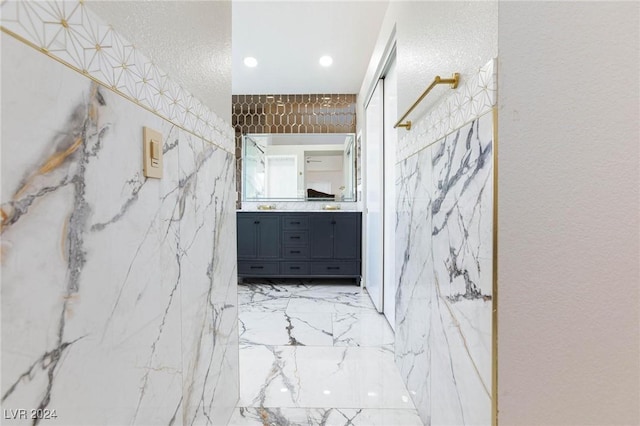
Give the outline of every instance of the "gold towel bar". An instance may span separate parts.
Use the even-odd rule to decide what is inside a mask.
[[[414,103],[409,109],[398,121],[394,126],[394,128],[403,127],[407,130],[411,130],[412,121],[408,120],[404,123],[402,122],[415,108],[426,96],[436,85],[441,84],[450,84],[450,88],[454,89],[458,86],[460,75],[459,73],[454,73],[452,77],[453,78],[443,79],[440,76],[436,76],[433,81],[422,94]]]

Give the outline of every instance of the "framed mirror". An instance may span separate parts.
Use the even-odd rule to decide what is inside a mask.
[[[356,201],[355,191],[356,181],[356,151],[354,134],[247,134],[243,136],[242,147],[242,201]]]

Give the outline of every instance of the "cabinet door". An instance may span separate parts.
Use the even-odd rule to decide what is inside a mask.
[[[325,259],[333,257],[333,229],[335,221],[332,214],[320,213],[310,217],[310,257],[316,259]]]
[[[257,255],[257,228],[254,222],[257,218],[252,215],[238,214],[237,217],[237,249],[238,258],[255,258]]]
[[[265,213],[256,217],[256,221],[259,223],[255,224],[258,230],[258,245],[257,254],[258,258],[280,258],[280,216],[272,213]]]
[[[344,213],[334,215],[334,223],[333,227],[334,237],[334,246],[333,259],[360,259],[360,246],[361,242],[360,235],[360,223],[356,214]]]

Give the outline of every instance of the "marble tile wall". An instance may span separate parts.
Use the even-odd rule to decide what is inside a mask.
[[[46,409],[57,416],[41,422],[54,425],[119,424],[226,424],[238,400],[238,346],[235,241],[235,209],[233,137],[230,129],[206,139],[158,115],[54,60],[6,32],[2,32],[2,142],[1,203],[2,405],[4,410]],[[142,176],[142,129],[145,125],[163,133],[164,175],[160,180]],[[39,424],[39,420],[5,417],[2,424]]]
[[[402,142],[404,155],[396,167],[397,181],[396,275],[399,285],[396,297],[396,362],[424,424],[491,425],[492,317],[493,250],[492,241],[493,219],[493,115],[491,102],[468,121],[439,140],[429,140],[426,132],[406,135]],[[427,128],[432,116],[426,116],[416,124],[416,129]]]

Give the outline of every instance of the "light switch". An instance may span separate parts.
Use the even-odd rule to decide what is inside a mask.
[[[163,166],[162,136],[159,132],[149,128],[145,127],[143,129],[143,169],[145,177],[156,178],[162,178]]]
[[[159,144],[157,141],[153,140],[151,140],[151,159],[156,161],[154,162],[157,162],[159,159]]]

